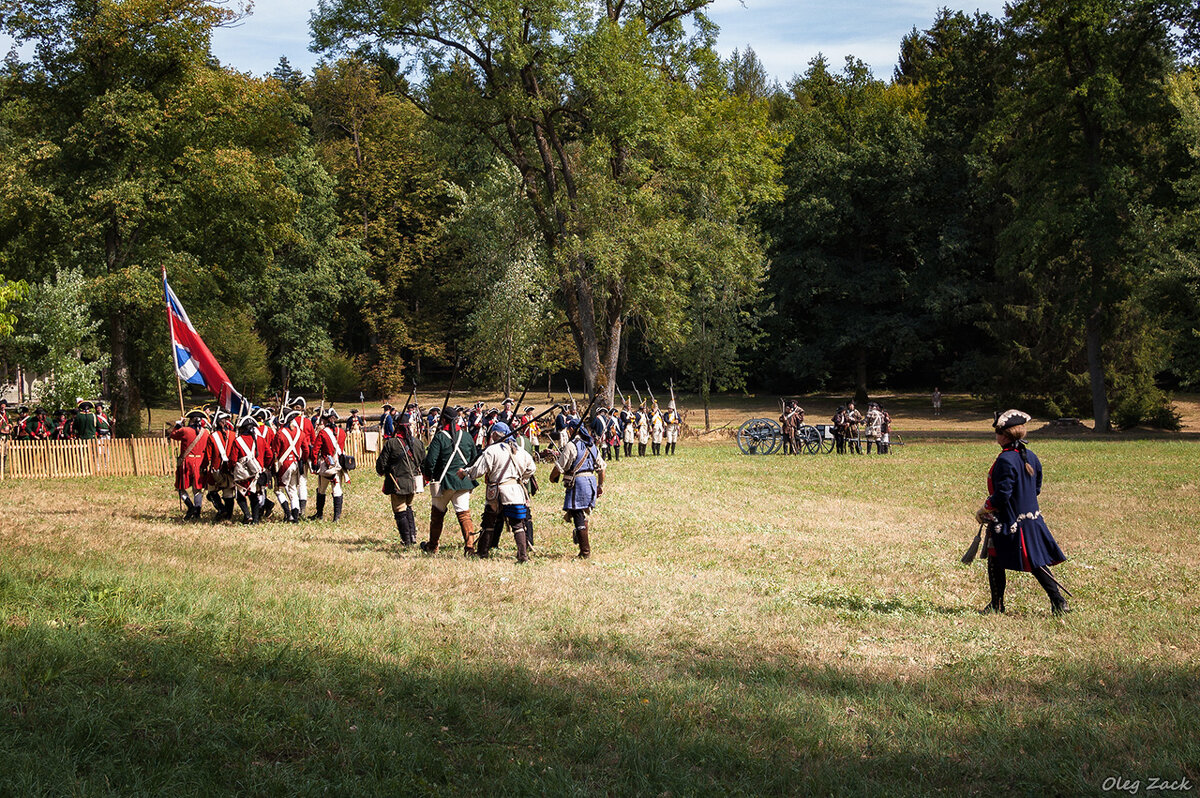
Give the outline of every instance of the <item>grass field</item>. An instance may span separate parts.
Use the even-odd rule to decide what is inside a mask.
[[[467,561],[449,545],[435,559],[401,548],[374,474],[358,470],[340,523],[183,526],[167,479],[0,483],[0,795],[446,795],[1099,794],[1109,778],[1200,782],[1200,537],[1200,442],[1032,440],[1047,469],[1042,508],[1070,560],[1055,572],[1074,594],[1075,613],[1057,620],[1031,576],[1011,575],[1006,617],[977,615],[987,599],[984,568],[960,565],[995,447],[984,438],[913,444],[888,457],[742,457],[731,443],[681,445],[677,456],[615,463],[593,524],[593,559],[579,562],[557,512],[562,491],[546,483],[536,499],[537,541],[533,563],[515,566],[511,538],[492,561]],[[419,528],[427,527],[428,502],[420,501]]]

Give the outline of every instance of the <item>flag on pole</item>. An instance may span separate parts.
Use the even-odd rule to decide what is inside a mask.
[[[175,359],[175,368],[180,379],[188,384],[205,388],[216,396],[219,403],[227,412],[239,415],[249,411],[249,405],[233,387],[225,373],[193,326],[183,307],[169,285],[164,267],[163,281]]]

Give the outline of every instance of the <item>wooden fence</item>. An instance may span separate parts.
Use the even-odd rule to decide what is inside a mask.
[[[78,477],[131,476],[174,476],[180,444],[167,438],[145,437],[83,441],[0,441],[0,479],[36,479]],[[376,449],[374,435],[369,442],[363,433],[353,433],[347,436],[345,452],[361,460]],[[364,461],[361,467],[373,467],[373,461],[369,464]]]

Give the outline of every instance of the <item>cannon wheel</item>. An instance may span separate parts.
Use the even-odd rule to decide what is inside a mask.
[[[798,449],[802,446],[804,451],[809,454],[816,454],[821,452],[821,439],[819,431],[814,427],[810,425],[803,425],[797,431],[797,437]]]
[[[739,448],[745,455],[764,455],[773,453],[780,445],[782,438],[781,428],[775,421],[765,418],[759,418],[746,421],[738,428],[737,439]]]

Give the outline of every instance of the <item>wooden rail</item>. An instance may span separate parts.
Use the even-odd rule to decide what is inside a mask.
[[[139,476],[174,476],[180,444],[166,438],[144,437],[82,441],[26,441],[0,440],[0,479],[37,479]],[[345,452],[359,460],[362,467],[373,468],[374,461],[367,463],[365,459],[378,447],[362,433],[352,433],[347,436]]]

